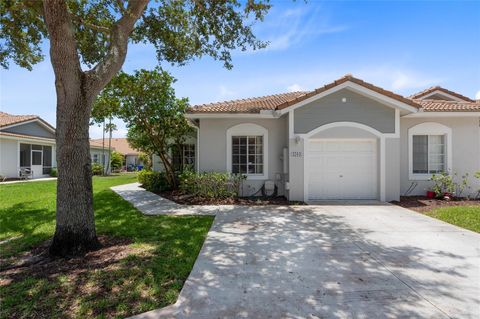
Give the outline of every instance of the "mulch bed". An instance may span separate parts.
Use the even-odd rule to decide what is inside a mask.
[[[285,206],[292,205],[304,205],[304,202],[294,201],[288,201],[285,197],[281,196],[275,197],[255,197],[233,198],[220,199],[202,198],[184,194],[180,192],[176,191],[164,191],[157,194],[178,204],[191,205],[239,205],[252,206],[275,205]]]
[[[430,211],[436,208],[455,206],[476,206],[480,205],[480,200],[469,200],[462,198],[458,199],[454,199],[449,201],[438,199],[434,199],[428,198],[424,196],[401,196],[399,201],[392,201],[393,204],[420,212],[425,212]]]
[[[115,237],[99,236],[99,240],[102,246],[98,250],[87,253],[84,257],[80,257],[68,259],[62,258],[49,258],[47,251],[51,240],[45,242],[31,250],[22,254],[12,257],[0,260],[0,286],[4,286],[31,276],[39,278],[52,278],[61,275],[66,275],[69,277],[77,277],[82,273],[95,271],[97,269],[103,269],[117,263],[132,253],[136,250],[128,245],[132,242],[130,239]]]

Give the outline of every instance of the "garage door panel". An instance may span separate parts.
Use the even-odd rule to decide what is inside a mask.
[[[377,184],[377,163],[376,140],[320,140],[310,141],[307,160],[308,196],[309,200],[322,199],[374,199],[378,197]]]

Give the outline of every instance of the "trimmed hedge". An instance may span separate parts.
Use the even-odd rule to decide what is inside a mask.
[[[92,166],[92,174],[95,175],[102,175],[103,173],[103,166],[101,164],[97,163],[93,163]]]
[[[148,170],[142,170],[138,172],[138,180],[142,187],[149,191],[154,192],[159,192],[168,190],[172,190],[166,179],[165,173]]]
[[[190,171],[185,171],[179,175],[179,185],[181,191],[187,194],[203,198],[231,198],[239,196],[241,181],[245,178],[240,175],[231,175],[227,173],[219,173],[213,172],[197,173]]]

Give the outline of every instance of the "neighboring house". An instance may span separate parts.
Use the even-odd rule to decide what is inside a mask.
[[[434,173],[445,171],[472,174],[480,169],[480,102],[437,86],[406,98],[348,75],[311,92],[296,92],[201,105],[191,108],[186,116],[197,125],[197,138],[190,142],[189,155],[193,154],[196,171],[214,171],[246,174],[247,178],[244,188],[244,194],[257,194],[267,180],[274,182],[280,195],[284,195],[291,200],[377,199],[384,201],[398,200],[401,195],[412,195],[423,194],[433,184],[429,180]],[[478,183],[471,190],[472,194],[479,187]]]
[[[123,155],[125,159],[126,167],[132,166],[136,167],[139,165],[143,165],[143,162],[139,158],[139,151],[132,148],[129,144],[127,138],[111,138],[111,145],[113,149]],[[102,139],[92,139],[93,143],[102,145]],[[105,147],[108,151],[108,138],[105,138],[104,143],[105,143]]]
[[[106,167],[106,163],[108,163],[109,157],[108,147],[103,145],[101,141],[99,142],[95,140],[90,140],[90,151],[92,163],[96,163],[100,164],[104,167]],[[109,167],[108,170],[107,174],[111,172],[111,167]],[[112,151],[116,150],[112,146]]]
[[[51,169],[56,167],[56,155],[55,128],[46,121],[35,115],[14,115],[3,112],[0,112],[0,175],[10,178],[18,178],[21,169],[30,169],[33,173],[33,178],[36,178],[49,176]],[[101,145],[91,144],[91,150],[92,160],[101,150]]]

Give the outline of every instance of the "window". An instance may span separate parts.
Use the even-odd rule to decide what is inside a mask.
[[[98,163],[98,154],[93,154],[93,163]]]
[[[232,173],[237,174],[263,174],[263,136],[232,136]]]
[[[433,174],[445,171],[445,159],[446,155],[445,148],[445,135],[413,135],[413,174]]]
[[[195,144],[184,144],[179,147],[175,147],[172,152],[172,163],[176,171],[181,171],[187,168],[193,169],[195,166]]]
[[[20,167],[30,167],[31,163],[31,145],[29,144],[20,144]]]
[[[243,174],[247,176],[247,179],[255,179],[262,180],[268,178],[268,130],[259,125],[251,123],[242,123],[229,128],[226,133],[227,147],[226,167],[228,172],[236,174]]]
[[[415,126],[409,129],[409,178],[412,180],[427,180],[431,178],[432,174],[451,171],[452,165],[452,160],[451,129],[439,123],[427,122]]]

